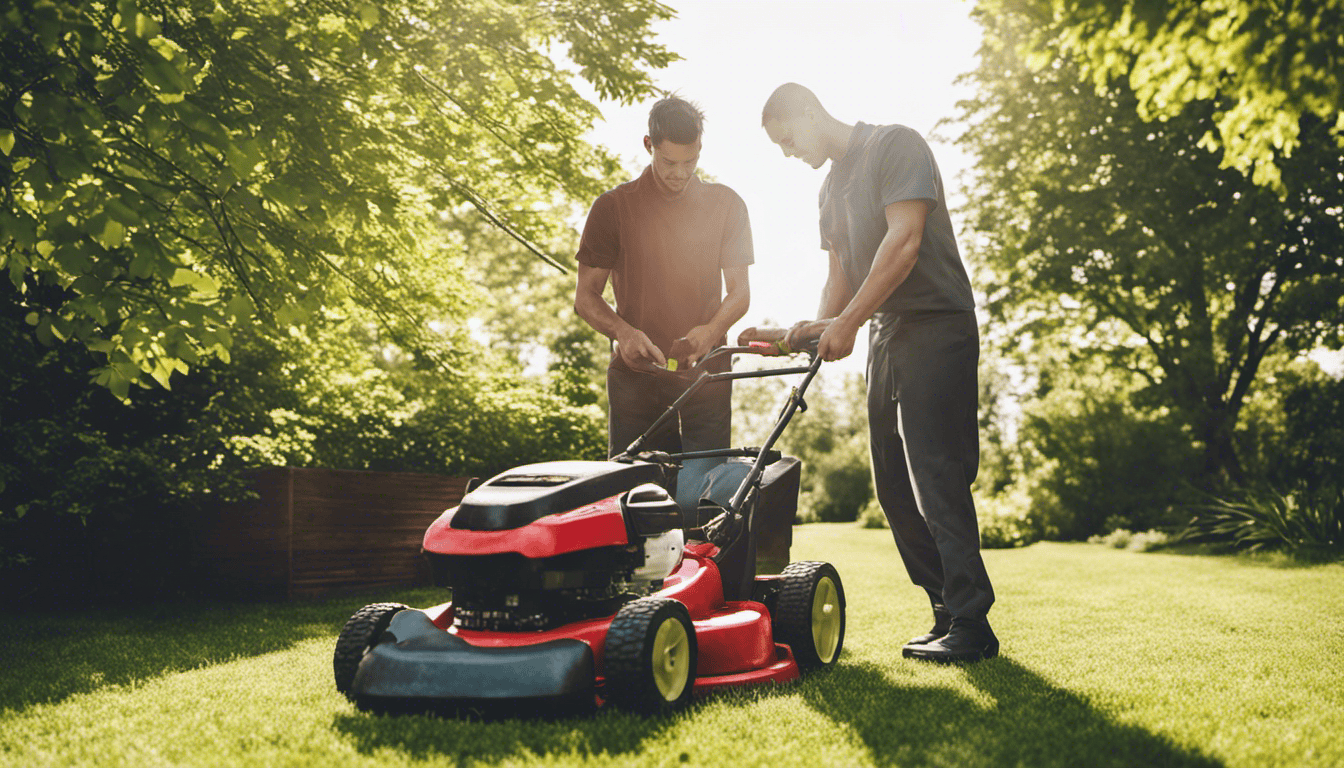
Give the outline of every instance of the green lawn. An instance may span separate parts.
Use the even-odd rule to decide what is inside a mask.
[[[648,720],[613,711],[569,720],[470,722],[426,716],[376,717],[357,712],[332,688],[330,659],[335,633],[361,598],[294,605],[176,606],[122,613],[72,604],[60,616],[14,616],[0,639],[0,764],[17,766],[442,765],[821,766],[902,765],[917,766],[1341,766],[1344,758],[1344,565],[1299,566],[1280,560],[1133,553],[1090,545],[1039,544],[1023,550],[985,552],[1000,600],[991,616],[1004,646],[1001,657],[978,665],[939,667],[901,659],[900,644],[929,623],[922,593],[908,585],[887,532],[844,525],[811,525],[796,529],[795,559],[825,559],[837,564],[847,589],[849,627],[839,667],[792,685],[740,691],[705,699],[675,717]],[[436,598],[432,589],[371,596],[425,606]]]

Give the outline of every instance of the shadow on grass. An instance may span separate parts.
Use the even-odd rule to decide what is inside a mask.
[[[572,707],[548,706],[538,709],[499,706],[485,710],[420,712],[372,716],[366,713],[337,715],[332,727],[353,739],[359,752],[368,755],[389,747],[417,760],[449,758],[459,764],[470,761],[493,763],[525,755],[616,755],[637,753],[643,744],[670,728],[679,728],[697,712],[694,703],[691,708],[667,717],[644,717],[610,710],[598,711],[591,705]]]
[[[1038,766],[1166,766],[1174,768],[1217,768],[1222,763],[1142,728],[1119,723],[1080,696],[1054,685],[1008,658],[964,667],[965,678],[983,695],[975,698],[947,688],[899,684],[871,664],[844,664],[795,684],[744,689],[717,694],[672,717],[644,719],[634,728],[631,715],[615,712],[578,714],[550,711],[535,713],[501,710],[481,717],[472,712],[377,716],[362,714],[338,714],[332,726],[350,737],[363,755],[391,748],[418,760],[448,758],[460,763],[472,761],[496,762],[528,755],[636,755],[643,745],[668,729],[693,729],[699,704],[714,698],[739,696],[744,707],[757,699],[800,694],[807,705],[849,729],[865,743],[877,765]]]
[[[238,659],[280,651],[313,637],[335,636],[352,613],[367,602],[388,599],[425,604],[434,597],[424,590],[401,590],[391,595],[356,595],[311,602],[281,603],[254,603],[186,601],[114,609],[79,605],[60,610],[18,614],[0,635],[0,655],[6,669],[0,674],[0,709],[22,710],[38,704],[57,703],[71,696],[111,686],[132,684],[156,677]]]
[[[1001,658],[963,667],[965,677],[984,697],[982,701],[951,689],[897,684],[873,664],[842,665],[812,679],[803,691],[804,699],[818,711],[849,727],[862,739],[879,765],[1038,766],[1161,766],[1207,768],[1223,765],[1214,759],[1178,746],[1165,737],[1115,720],[1078,695],[1052,684],[1009,658]]]

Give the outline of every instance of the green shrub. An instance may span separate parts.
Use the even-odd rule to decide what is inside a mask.
[[[85,346],[70,342],[42,346],[29,333],[9,282],[0,280],[0,347],[6,350],[5,386],[0,389],[0,591],[17,604],[37,602],[49,597],[118,598],[180,592],[189,566],[185,541],[192,518],[207,504],[242,499],[247,492],[241,479],[217,461],[215,437],[224,420],[210,417],[210,404],[218,392],[176,379],[174,390],[137,391],[129,404],[118,403],[105,388],[90,386],[87,372],[97,363]]]
[[[1316,362],[1286,352],[1268,356],[1255,385],[1249,393],[1238,422],[1238,442],[1246,476],[1257,478],[1274,487],[1289,488],[1304,486],[1313,490],[1344,475],[1344,379],[1331,378]]]
[[[1009,486],[1005,491],[999,494],[976,499],[977,513],[982,548],[997,549],[1021,547],[1036,541],[1039,537],[1030,520],[1032,504],[1027,492],[1019,486]]]
[[[862,528],[871,529],[888,529],[890,526],[885,514],[876,498],[872,498],[868,503],[859,513],[857,521]]]
[[[1095,544],[1099,544],[1119,549],[1123,549],[1127,548],[1133,535],[1130,531],[1122,528],[1118,528],[1106,534],[1097,534],[1088,538],[1088,543]]]
[[[835,446],[834,450],[820,457],[813,469],[814,477],[811,491],[807,494],[809,507],[820,522],[847,522],[856,520],[860,512],[874,496],[870,466],[867,435],[857,434]]]
[[[1081,541],[1094,534],[1105,533],[1108,518],[1119,516],[1130,530],[1146,530],[1178,523],[1172,516],[1173,500],[1180,496],[1189,477],[1195,475],[1199,456],[1174,413],[1139,411],[1125,393],[1055,391],[1028,409],[1022,436],[1040,456],[1028,478],[1032,494],[1056,503],[1033,505],[1030,513],[1035,529],[1049,532],[1046,537]]]
[[[1207,503],[1194,508],[1194,516],[1178,537],[1181,542],[1225,542],[1250,550],[1280,548],[1292,551],[1321,550],[1344,552],[1344,487],[1332,483],[1313,490],[1302,484],[1284,492],[1269,488],[1248,489],[1226,498],[1214,497]]]
[[[1089,543],[1106,545],[1113,548],[1144,552],[1160,548],[1170,543],[1170,538],[1166,533],[1156,530],[1150,530],[1136,533],[1122,528],[1118,528],[1105,535],[1097,534],[1088,539]]]

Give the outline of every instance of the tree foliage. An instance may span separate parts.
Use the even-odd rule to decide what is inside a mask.
[[[1319,344],[1339,347],[1344,326],[1344,263],[1337,246],[1344,241],[1344,153],[1331,135],[1331,127],[1311,113],[1301,117],[1297,151],[1279,161],[1284,198],[1233,170],[1201,139],[1218,125],[1220,105],[1196,99],[1158,123],[1141,118],[1142,96],[1124,79],[1088,86],[1070,61],[1055,58],[1044,66],[1029,66],[1019,42],[1032,39],[1031,4],[1000,4],[978,13],[986,34],[979,67],[970,77],[979,95],[963,105],[961,142],[978,156],[969,193],[970,256],[992,320],[987,336],[1028,375],[1028,400],[1046,400],[1057,387],[1091,389],[1090,403],[1065,408],[1098,431],[1114,427],[1114,413],[1136,413],[1132,437],[1150,440],[1137,425],[1172,425],[1202,453],[1197,479],[1238,481],[1244,473],[1235,437],[1239,417],[1267,356],[1276,350],[1303,352]],[[1055,446],[1051,453],[1081,452],[1099,462],[1108,458],[1096,439]],[[1098,377],[1097,361],[1119,378]],[[1075,479],[1087,476],[1087,466],[1065,472]]]
[[[547,55],[563,49],[602,96],[629,102],[651,91],[646,69],[665,65],[675,57],[647,39],[649,24],[671,12],[653,0],[617,2],[462,0],[209,0],[169,3],[158,0],[11,0],[0,9],[0,265],[20,292],[39,282],[63,290],[55,307],[34,306],[27,317],[42,340],[76,339],[106,358],[96,380],[124,399],[131,384],[151,377],[166,387],[172,375],[213,356],[228,360],[236,328],[258,316],[289,327],[350,292],[373,310],[386,331],[444,362],[455,350],[425,331],[421,308],[442,301],[442,282],[416,279],[442,252],[460,247],[431,222],[435,210],[472,211],[532,250],[564,224],[549,204],[596,196],[618,164],[580,139],[598,113],[572,86],[573,76]]]
[[[606,405],[605,373],[610,357],[610,342],[574,313],[575,277],[527,255],[523,249],[495,228],[480,226],[478,220],[470,216],[445,219],[445,224],[463,235],[465,258],[464,276],[478,290],[472,311],[473,332],[499,359],[519,362],[530,374],[545,371],[550,389],[575,405]],[[571,228],[542,243],[553,253],[577,253],[578,235]]]
[[[1084,0],[1066,3],[1049,0],[991,0],[980,3],[983,16],[1026,15],[1030,23],[1014,41],[1036,71],[1046,70],[1060,57],[1077,66],[1076,73],[1103,94],[1118,80],[1125,80],[1135,96],[1134,105],[1142,119],[1164,121],[1179,116],[1189,105],[1204,101],[1213,105],[1209,126],[1198,136],[1200,145],[1210,150],[1223,149],[1222,165],[1250,173],[1255,182],[1285,192],[1282,163],[1302,146],[1321,137],[1299,135],[1304,116],[1333,127],[1333,139],[1344,147],[1344,0],[1281,2],[1274,0],[1178,0],[1158,3],[1133,0]]]
[[[649,24],[672,13],[654,0],[389,0],[50,1],[0,0],[0,342],[9,353],[0,404],[0,577],[94,573],[120,551],[123,565],[174,577],[162,553],[177,552],[194,508],[241,490],[230,470],[267,464],[485,475],[522,462],[604,455],[603,420],[584,368],[595,345],[571,328],[547,329],[556,372],[548,382],[524,375],[516,358],[482,345],[493,337],[468,320],[496,287],[502,304],[536,304],[535,317],[555,316],[551,253],[572,253],[575,209],[612,185],[620,164],[581,139],[599,113],[572,85],[581,75],[605,98],[630,102],[653,90],[647,72],[675,58],[649,39]],[[545,291],[500,279],[546,272]]]
[[[577,405],[518,372],[517,362],[476,365],[459,377],[446,377],[425,361],[391,346],[370,312],[352,304],[324,310],[300,332],[269,333],[263,328],[241,329],[234,340],[232,364],[213,361],[180,376],[171,391],[159,388],[136,393],[125,406],[117,406],[108,390],[86,384],[93,353],[75,341],[39,344],[25,325],[17,291],[0,282],[0,347],[8,352],[5,388],[0,388],[0,583],[11,596],[119,594],[140,597],[177,591],[187,586],[190,524],[204,507],[239,498],[245,487],[236,469],[280,465],[485,476],[519,463],[570,458],[601,459],[605,454],[604,419],[596,405]],[[28,303],[58,292],[51,286],[30,289]],[[453,344],[473,350],[473,341],[459,337]]]
[[[863,375],[851,373],[836,375],[823,370],[808,390],[805,400],[808,409],[797,412],[775,446],[784,453],[801,459],[803,464],[800,492],[799,515],[802,520],[830,522],[853,521],[873,497],[868,441],[866,393]],[[734,383],[733,439],[735,445],[760,445],[772,430],[791,389],[797,382],[792,377],[741,379]],[[759,367],[778,367],[778,361],[761,361]],[[741,369],[751,363],[739,363]]]

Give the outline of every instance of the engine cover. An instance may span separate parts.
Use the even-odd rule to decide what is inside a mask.
[[[661,483],[665,481],[663,468],[655,464],[582,461],[565,461],[533,464],[511,469],[492,478],[465,496],[449,524],[454,529],[480,531],[500,531],[520,528],[546,516],[571,511],[620,494],[644,483]]]

